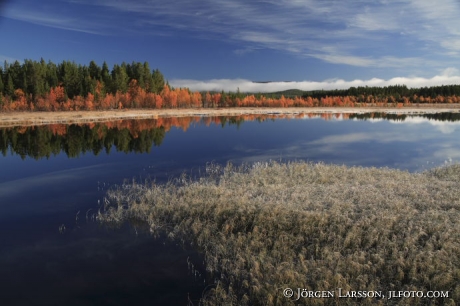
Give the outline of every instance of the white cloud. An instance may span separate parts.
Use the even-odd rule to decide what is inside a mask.
[[[363,57],[352,56],[336,54],[321,54],[315,53],[317,54],[306,54],[306,55],[323,60],[323,61],[336,64],[344,64],[353,66],[364,67],[373,66],[375,61],[369,58]]]
[[[441,74],[431,78],[413,77],[397,77],[386,80],[377,78],[373,78],[368,80],[359,80],[359,79],[348,81],[341,79],[326,80],[321,82],[310,81],[288,82],[257,83],[244,79],[215,79],[206,81],[185,79],[173,79],[168,82],[175,87],[187,87],[195,91],[237,91],[238,87],[241,92],[273,92],[291,89],[310,90],[347,89],[351,87],[366,86],[378,86],[380,87],[392,85],[406,85],[410,88],[414,88],[456,84],[460,84],[460,76],[456,68],[451,67],[443,70]]]

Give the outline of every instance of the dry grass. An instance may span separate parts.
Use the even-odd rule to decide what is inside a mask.
[[[195,246],[205,255],[207,269],[215,283],[200,302],[204,305],[296,305],[295,301],[283,297],[282,289],[286,287],[314,290],[404,290],[438,290],[449,291],[449,299],[423,299],[413,298],[386,300],[376,299],[341,299],[331,298],[303,299],[299,302],[311,305],[353,305],[358,302],[363,305],[453,305],[460,302],[460,167],[456,165],[415,174],[397,170],[340,166],[299,162],[283,164],[271,162],[237,167],[230,165],[224,167],[210,166],[206,177],[192,180],[184,176],[165,185],[132,185],[108,192],[108,208],[99,217],[102,221],[119,223],[129,220],[146,222],[154,234],[166,233],[170,237]]]

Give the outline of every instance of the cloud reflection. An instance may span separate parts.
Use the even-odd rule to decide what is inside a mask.
[[[392,124],[402,124],[413,125],[428,124],[434,127],[439,131],[444,134],[450,134],[455,132],[460,126],[460,122],[440,121],[438,120],[428,119],[420,117],[408,117],[403,121],[388,121]]]

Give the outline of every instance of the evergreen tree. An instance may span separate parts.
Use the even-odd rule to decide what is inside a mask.
[[[47,91],[51,90],[50,89],[55,87],[59,85],[58,73],[58,69],[56,65],[50,61],[49,61],[47,65],[46,71],[46,75]]]
[[[3,70],[4,69],[0,68],[0,94],[1,96],[4,92],[4,88],[3,75]]]
[[[104,87],[106,92],[110,91],[111,86],[112,88],[111,80],[111,76],[108,67],[107,63],[104,60],[101,71],[101,76]]]
[[[143,77],[144,75],[144,68],[142,64],[138,62],[132,62],[132,64],[126,66],[126,71],[130,82],[133,79],[137,80],[138,83],[141,88],[145,89],[145,81]]]
[[[157,69],[153,72],[152,76],[153,82],[153,88],[152,92],[158,94],[162,91],[165,84],[165,81],[163,76],[159,70]]]
[[[82,95],[81,91],[82,77],[80,76],[78,67],[76,63],[68,61],[63,61],[63,63],[58,66],[59,76],[58,74],[59,80],[64,88],[68,98],[72,99],[73,97],[78,95]]]
[[[144,62],[143,67],[143,76],[142,76],[144,84],[145,84],[145,90],[148,92],[153,92],[154,88],[154,83],[153,78],[148,62]]]
[[[89,74],[91,78],[96,80],[101,81],[102,79],[102,69],[92,60],[89,65]]]
[[[222,107],[223,105],[224,107],[227,95],[224,91],[224,90],[221,91],[221,95],[220,99],[219,104],[218,106]]]
[[[126,93],[128,89],[128,85],[129,79],[128,75],[126,71],[126,64],[124,63],[120,66],[115,64],[112,70],[112,93],[114,94],[118,91],[123,92],[121,93]]]
[[[12,75],[9,73],[8,72],[7,79],[7,80],[5,88],[5,95],[12,97],[14,94],[15,87],[14,89],[14,87]]]
[[[11,65],[9,65],[7,72],[11,77],[14,89],[25,89],[25,82],[23,70],[21,64],[17,61],[16,61]]]
[[[42,58],[41,63],[29,60],[25,60],[24,66],[26,75],[25,76],[27,86],[24,90],[26,94],[31,94],[34,99],[37,97],[43,96],[48,90],[46,88],[46,64]]]
[[[89,69],[85,66],[80,66],[78,70],[79,70],[79,74],[81,81],[81,88],[80,93],[81,91],[82,96],[87,97],[88,93],[95,94],[96,81],[98,81],[96,79],[91,77],[91,73]]]

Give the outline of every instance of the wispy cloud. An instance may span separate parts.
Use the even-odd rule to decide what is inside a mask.
[[[302,57],[313,58],[329,63],[361,67],[390,68],[412,67],[423,65],[425,69],[439,69],[460,56],[460,4],[454,0],[433,1],[429,0],[367,1],[354,0],[346,1],[329,1],[311,0],[307,1],[283,0],[246,1],[242,0],[207,0],[199,1],[177,0],[144,0],[122,1],[98,0],[66,0],[67,4],[91,11],[96,10],[97,15],[76,16],[71,10],[59,10],[50,6],[40,12],[28,11],[26,7],[20,12],[8,12],[7,17],[52,27],[97,34],[124,33],[131,33],[159,35],[180,35],[205,39],[216,39],[235,42],[235,53],[242,55],[256,49],[268,49],[279,50]]]
[[[15,61],[22,62],[22,60],[12,57],[0,54],[0,61],[2,64],[5,60],[6,61],[10,63],[14,63]]]
[[[76,16],[71,16],[71,14],[58,14],[51,12],[42,12],[32,11],[25,9],[17,10],[19,9],[10,9],[3,16],[12,19],[26,22],[42,26],[85,33],[98,35],[107,34],[100,30],[97,30],[104,28],[90,20],[83,20]]]
[[[326,80],[321,82],[310,81],[257,83],[244,79],[217,79],[205,81],[198,80],[174,79],[168,82],[175,87],[187,87],[192,90],[203,91],[237,91],[238,88],[241,92],[273,92],[291,89],[310,90],[346,89],[351,87],[366,86],[376,86],[405,85],[411,88],[416,88],[428,86],[436,86],[454,84],[460,84],[460,76],[458,71],[454,68],[447,68],[442,73],[431,78],[411,77],[397,77],[386,80],[377,78],[373,78],[368,80],[359,80],[359,79],[348,81],[341,79]]]

